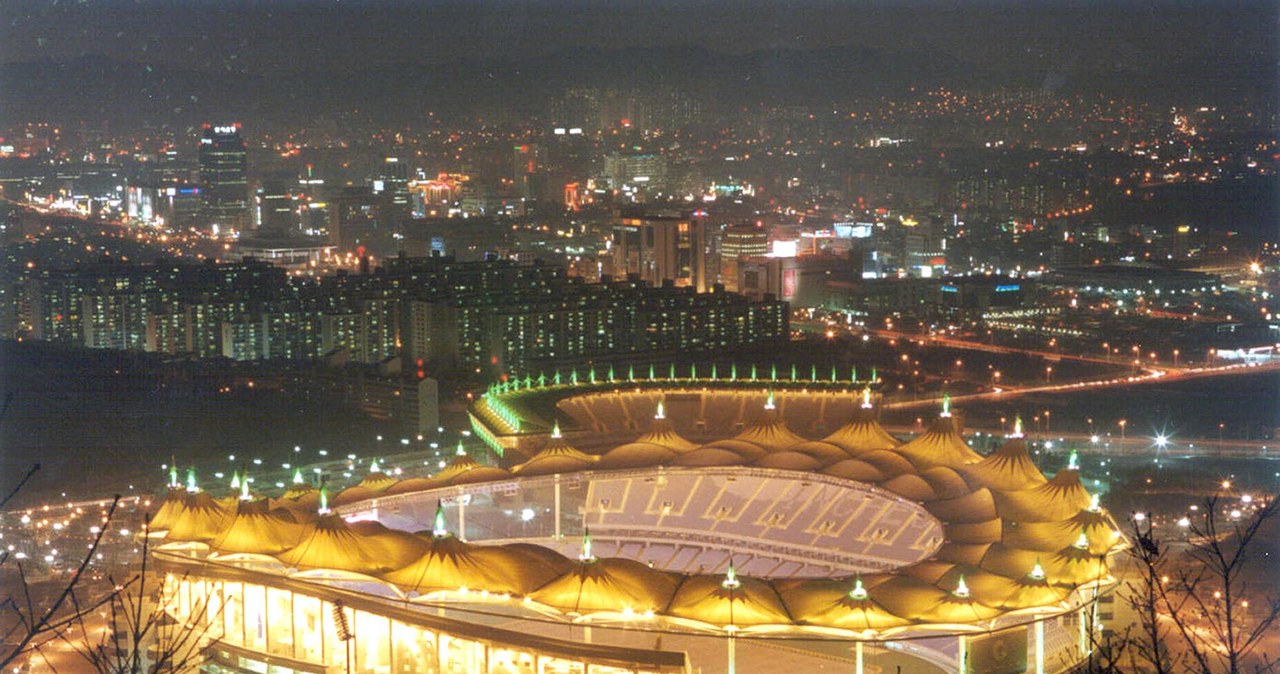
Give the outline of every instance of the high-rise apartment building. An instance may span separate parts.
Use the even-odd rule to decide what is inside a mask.
[[[787,304],[770,297],[752,299],[720,289],[705,293],[667,283],[654,288],[635,277],[594,284],[568,276],[564,268],[502,260],[462,262],[446,257],[403,258],[386,259],[374,274],[335,274],[319,279],[290,275],[283,269],[252,258],[237,262],[129,264],[106,262],[60,272],[37,272],[4,292],[21,292],[6,308],[16,316],[26,316],[28,327],[11,320],[9,336],[24,336],[90,347],[248,360],[268,359],[313,360],[333,356],[351,363],[374,365],[401,359],[427,372],[454,367],[491,375],[606,357],[674,356],[784,343],[789,337]]]
[[[604,157],[603,175],[609,182],[610,188],[628,190],[654,190],[661,191],[667,187],[669,169],[666,157],[656,153],[614,152]]]
[[[204,217],[208,226],[216,226],[223,231],[231,229],[242,231],[249,225],[250,206],[247,176],[247,149],[238,123],[229,125],[214,125],[205,123],[200,141],[199,152],[200,180],[204,206]]]

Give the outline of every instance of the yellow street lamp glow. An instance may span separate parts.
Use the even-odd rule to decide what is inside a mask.
[[[957,585],[953,593],[953,595],[959,598],[966,599],[971,596],[970,590],[966,583],[963,575],[960,575]]]
[[[1038,558],[1028,576],[1034,580],[1040,581],[1046,579],[1046,574]]]
[[[862,408],[867,409],[872,409],[871,396],[871,389],[869,385],[863,389],[862,396]]]
[[[1077,539],[1073,545],[1076,549],[1087,550],[1089,546],[1089,542],[1086,533],[1082,530]]]
[[[655,415],[655,420],[665,420],[665,413],[664,402],[660,399],[657,404],[657,409]]]
[[[1022,421],[1019,413],[1015,417],[1013,433],[1009,435],[1010,438],[1022,438],[1024,435]]]

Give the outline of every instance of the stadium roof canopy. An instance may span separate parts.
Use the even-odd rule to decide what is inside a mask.
[[[381,471],[335,497],[344,514],[392,511],[403,504],[431,502],[436,518],[416,533],[392,529],[373,521],[348,521],[328,510],[322,493],[319,513],[298,506],[312,492],[222,505],[206,493],[172,486],[151,526],[169,542],[204,543],[214,552],[264,554],[297,571],[323,569],[376,577],[413,597],[478,592],[536,605],[571,618],[645,614],[677,624],[719,629],[816,629],[883,635],[909,629],[976,629],[1009,614],[1062,611],[1068,596],[1081,587],[1112,583],[1107,559],[1126,544],[1112,519],[1085,490],[1075,469],[1064,469],[1048,480],[1039,472],[1022,439],[1015,436],[986,458],[965,444],[955,418],[945,413],[917,438],[900,445],[860,406],[835,431],[811,440],[792,430],[770,392],[767,408],[753,423],[723,437],[696,444],[675,432],[663,409],[649,408],[652,427],[596,454],[577,449],[557,431],[533,457],[507,468],[481,465],[463,453],[434,476],[397,481]],[[540,486],[572,478],[587,486],[582,524],[592,528],[576,561],[543,544],[466,542],[450,533],[436,499],[496,489],[534,494]],[[743,548],[822,553],[836,572],[820,577],[773,575],[761,564],[757,573],[733,558]],[[673,570],[664,564],[650,565],[628,553],[682,537],[708,547],[723,539],[725,548],[714,568]],[[608,539],[609,555],[593,555],[590,535]]]

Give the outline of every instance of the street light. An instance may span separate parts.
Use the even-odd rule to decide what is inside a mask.
[[[1158,434],[1154,440],[1155,444],[1158,449],[1166,449],[1168,442],[1168,438],[1162,434]]]
[[[1127,424],[1127,419],[1122,418],[1117,422],[1121,432],[1121,440],[1123,444],[1125,437],[1125,431]]]

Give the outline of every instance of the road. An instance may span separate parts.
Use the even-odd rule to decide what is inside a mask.
[[[1050,361],[1066,360],[1113,365],[1125,363],[1114,358],[1070,353],[1059,351],[1049,351],[1014,347],[932,335],[920,335],[880,329],[867,329],[868,333],[884,339],[901,339],[929,346],[943,346],[961,349],[1003,354],[1009,354],[1040,357]]]
[[[1156,382],[1167,383],[1171,381],[1280,371],[1280,359],[1263,363],[1247,365],[1239,364],[1185,368],[1170,368],[1145,370],[1138,374],[1123,376],[1112,376],[1099,379],[1062,382],[1031,386],[1005,386],[989,392],[953,395],[950,401],[957,403],[968,401],[1004,401],[1030,394],[1069,392],[1082,390],[1138,386]],[[888,409],[909,409],[923,407],[937,406],[942,401],[940,397],[886,402],[883,406]]]
[[[1169,439],[1163,448],[1156,446],[1150,437],[1136,434],[1132,437],[1100,436],[1083,433],[1056,431],[1052,433],[1027,433],[1028,440],[1036,442],[1051,441],[1056,445],[1054,452],[1066,453],[1073,450],[1084,455],[1115,456],[1141,456],[1167,458],[1214,457],[1247,458],[1270,458],[1280,460],[1280,440],[1256,440],[1178,437]],[[885,425],[886,430],[900,436],[920,433],[923,429],[919,426],[897,425]],[[1007,433],[1008,428],[976,428],[970,429],[997,436]]]

